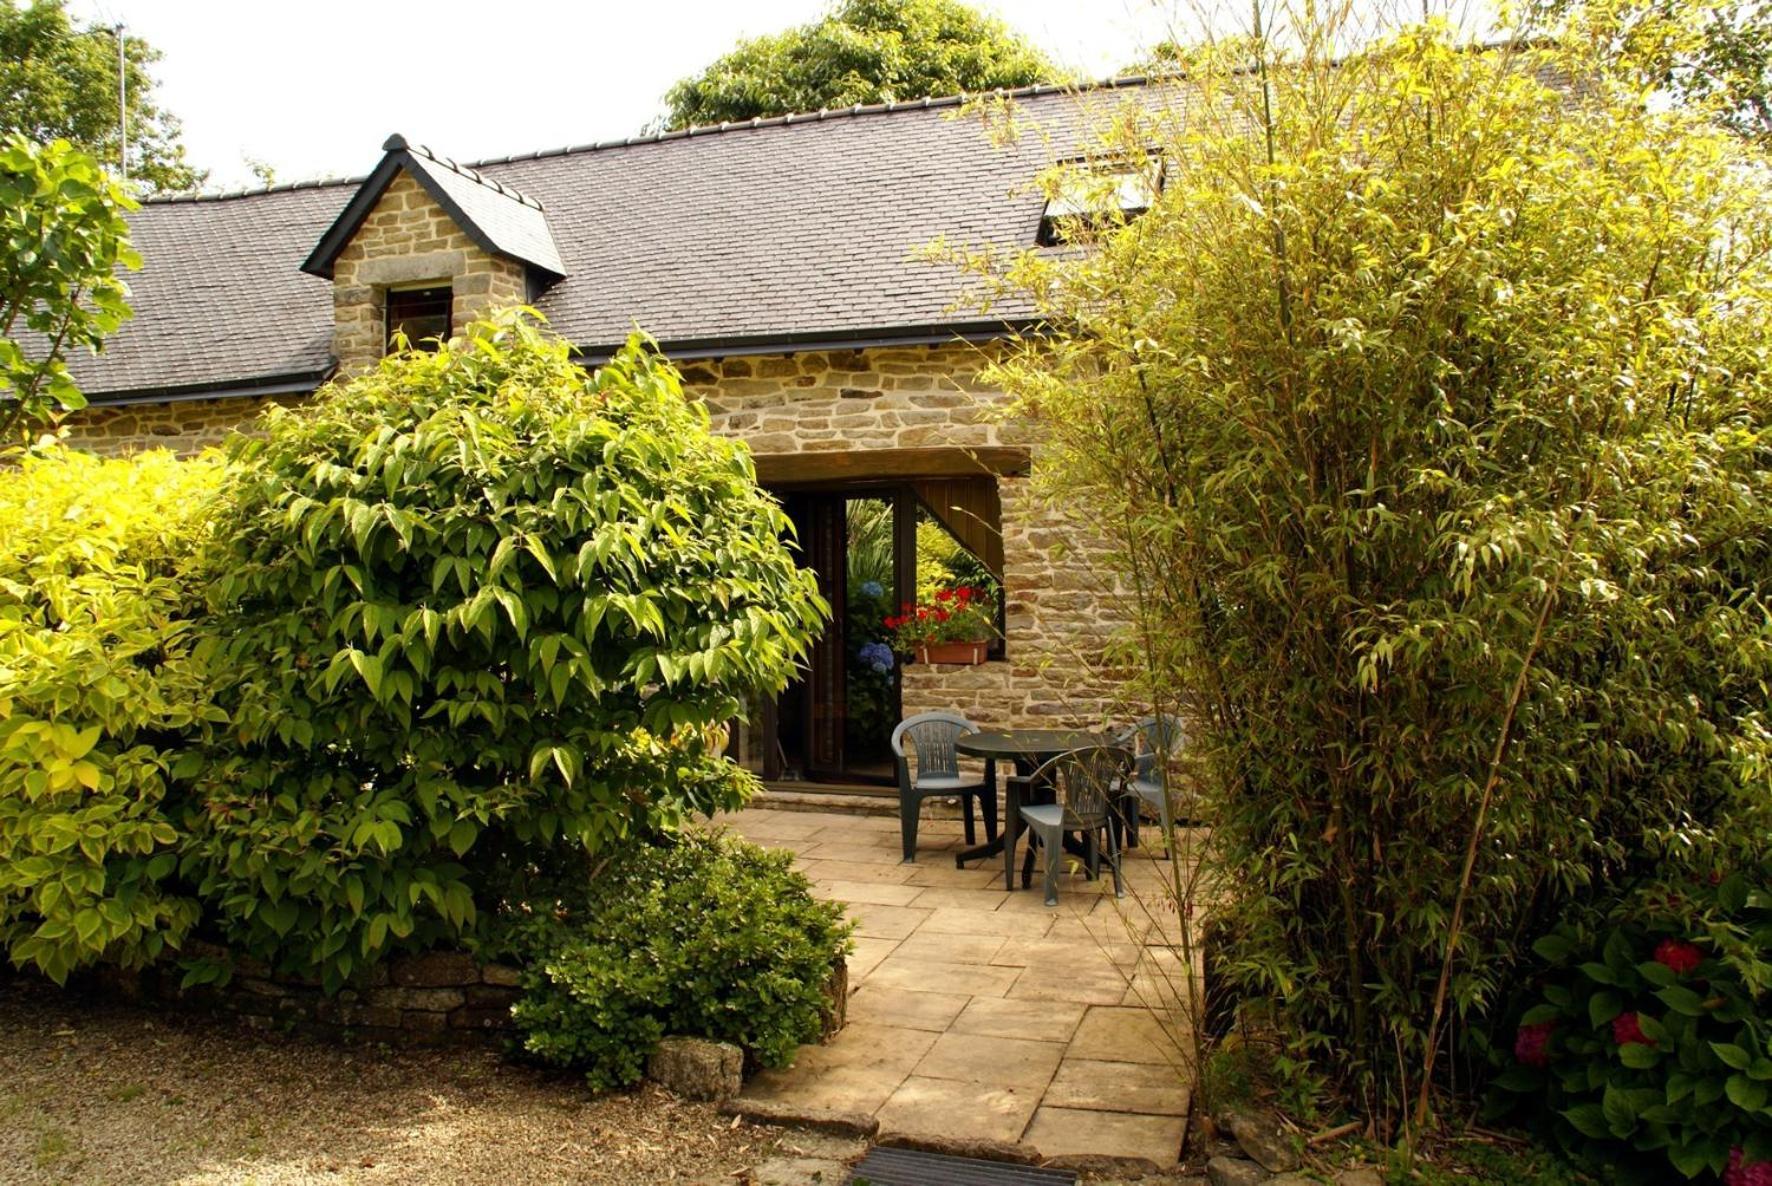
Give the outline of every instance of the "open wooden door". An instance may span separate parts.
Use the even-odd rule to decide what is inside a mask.
[[[836,612],[812,650],[803,701],[806,774],[812,780],[841,780],[845,769],[846,667],[847,644],[843,608],[847,602],[846,575],[846,523],[844,499],[841,495],[805,495],[799,525],[806,564],[817,575],[819,591]]]

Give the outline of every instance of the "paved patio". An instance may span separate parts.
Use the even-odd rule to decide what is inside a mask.
[[[1185,1131],[1190,1081],[1176,1036],[1176,998],[1188,984],[1164,935],[1174,933],[1172,908],[1159,888],[1168,866],[1142,852],[1128,855],[1128,897],[1116,903],[1107,871],[1099,883],[1067,875],[1057,909],[1044,907],[1037,875],[1032,891],[1003,892],[1000,858],[957,871],[952,853],[962,845],[958,821],[924,820],[916,864],[902,864],[896,818],[752,809],[724,821],[757,843],[791,849],[820,894],[845,902],[858,925],[857,951],[851,956],[848,1025],[828,1045],[804,1047],[792,1069],[759,1074],[745,1089],[746,1098],[875,1115],[883,1133],[1024,1143],[1046,1157],[1083,1154],[1141,1157],[1164,1167],[1176,1162]]]

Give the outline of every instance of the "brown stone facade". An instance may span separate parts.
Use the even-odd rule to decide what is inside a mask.
[[[67,419],[67,440],[73,446],[104,455],[121,455],[165,447],[187,455],[221,443],[235,429],[247,426],[272,403],[290,404],[300,397],[257,397],[182,401],[173,403],[147,403],[93,407]]]
[[[746,441],[761,460],[791,454],[873,450],[1029,448],[1033,454],[1034,476],[1000,478],[1007,606],[1004,658],[976,667],[910,665],[903,672],[903,711],[953,709],[993,727],[1092,726],[1116,716],[1112,680],[1098,670],[1105,645],[1119,622],[1114,576],[1087,529],[1040,491],[1038,435],[1030,425],[1005,417],[1007,398],[981,381],[990,347],[948,345],[739,357],[683,363],[686,392],[706,403],[714,431]],[[73,436],[87,447],[109,453],[163,446],[195,451],[258,413],[263,400],[155,405],[97,411],[82,418]],[[341,284],[348,265],[340,258]]]
[[[985,384],[981,373],[991,360],[991,347],[959,344],[736,358],[684,363],[685,389],[707,403],[714,431],[745,440],[761,460],[784,454],[871,450],[1028,448],[1039,465],[1038,434],[1032,425],[1007,416],[1007,397]],[[976,667],[908,665],[903,671],[902,711],[958,710],[981,725],[997,727],[1092,727],[1116,717],[1115,682],[1102,668],[1102,655],[1120,620],[1116,582],[1099,545],[1066,509],[1041,493],[1036,475],[1000,478],[1007,606],[1004,657]]]
[[[342,374],[352,374],[374,364],[383,354],[387,333],[385,311],[386,293],[391,289],[449,283],[453,288],[452,324],[462,325],[494,308],[520,304],[527,298],[523,265],[490,255],[478,247],[409,174],[401,173],[389,185],[350,243],[334,262],[335,353]]]

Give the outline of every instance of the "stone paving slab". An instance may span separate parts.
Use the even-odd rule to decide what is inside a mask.
[[[1110,877],[1092,883],[1071,869],[1061,883],[1059,907],[1045,908],[1039,888],[1005,893],[999,860],[956,870],[952,854],[962,846],[960,822],[928,818],[920,827],[918,860],[902,864],[896,819],[830,813],[750,810],[722,819],[750,840],[792,850],[820,896],[844,902],[859,929],[850,972],[849,1024],[826,1045],[803,1047],[793,1068],[756,1075],[742,1098],[801,1107],[872,1114],[883,1136],[1020,1143],[1045,1157],[1111,1156],[1175,1165],[1185,1131],[1191,1086],[1176,1035],[1178,993],[1188,991],[1187,970],[1164,940],[1174,929],[1174,908],[1160,894],[1168,869],[1145,849],[1128,855],[1128,898],[1115,901]]]

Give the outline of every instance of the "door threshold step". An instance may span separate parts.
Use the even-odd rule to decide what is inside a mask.
[[[850,792],[788,790],[772,786],[754,797],[748,805],[753,808],[784,811],[823,812],[871,816],[896,816],[898,812],[897,795]]]

